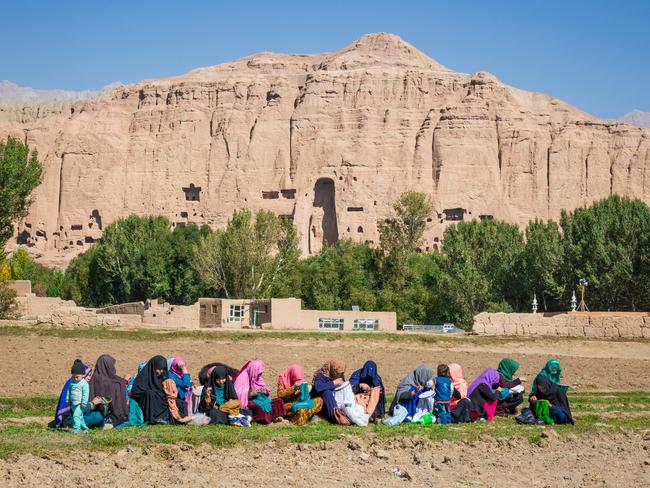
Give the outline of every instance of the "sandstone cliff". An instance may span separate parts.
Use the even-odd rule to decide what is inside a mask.
[[[184,75],[120,86],[89,102],[0,107],[0,137],[14,135],[39,150],[46,169],[43,184],[37,189],[30,215],[20,226],[13,244],[26,243],[49,256],[55,251],[67,256],[93,243],[109,222],[129,214],[166,214],[176,226],[192,222],[222,226],[236,208],[267,209],[292,217],[300,232],[303,252],[316,253],[324,243],[344,238],[378,243],[376,220],[390,214],[391,204],[405,190],[423,191],[431,196],[436,212],[427,231],[427,248],[436,248],[445,226],[457,219],[498,218],[524,226],[530,218],[558,218],[561,209],[570,209],[616,193],[650,201],[650,160],[648,130],[594,118],[550,96],[522,91],[505,85],[488,73],[462,74],[446,69],[395,35],[371,33],[338,52],[315,55],[258,54],[230,63],[194,70]]]

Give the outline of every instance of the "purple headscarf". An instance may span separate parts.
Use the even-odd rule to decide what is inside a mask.
[[[496,369],[488,368],[479,375],[471,384],[468,389],[468,396],[481,384],[485,384],[490,388],[494,388],[494,386],[499,384],[500,380],[500,376]]]
[[[182,361],[182,362],[186,364],[185,358],[182,356],[177,356],[169,360],[168,369],[169,373],[170,373],[181,379],[183,378],[183,374],[182,370],[178,368],[178,363]]]

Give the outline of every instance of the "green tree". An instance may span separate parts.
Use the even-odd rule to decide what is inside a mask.
[[[46,267],[34,261],[34,260],[25,249],[19,248],[6,262],[10,271],[10,275],[9,279],[18,280],[29,280],[32,284],[32,291],[38,296],[51,296],[49,297],[61,296],[61,288],[63,280],[63,273],[59,269]]]
[[[0,319],[8,319],[13,318],[13,313],[15,302],[16,296],[17,296],[15,291],[7,286],[7,284],[0,282]]]
[[[195,250],[194,268],[206,287],[227,298],[261,298],[278,296],[279,290],[286,291],[288,277],[297,272],[297,267],[299,255],[297,234],[294,224],[288,219],[280,218],[271,212],[259,211],[253,220],[249,210],[235,211],[225,230],[218,230],[202,239]]]
[[[576,209],[573,213],[563,212],[560,221],[564,237],[564,251],[569,270],[567,281],[567,294],[574,290],[579,279],[584,278],[588,279],[587,302],[592,310],[630,310],[647,309],[650,305],[648,282],[648,262],[650,255],[648,244],[648,234],[650,234],[650,210],[643,202],[620,197],[616,195],[595,203],[589,207]]]
[[[378,225],[380,237],[380,248],[388,255],[398,254],[406,256],[415,252],[421,247],[423,234],[426,228],[426,223],[432,212],[432,206],[427,194],[410,191],[402,194],[398,200],[393,206],[394,217],[380,221]]]
[[[474,315],[483,311],[511,311],[520,307],[525,296],[521,281],[521,271],[518,267],[524,247],[522,235],[517,226],[492,220],[464,222],[446,228],[441,252],[439,289],[443,305],[440,309],[444,318],[466,328],[470,327]]]
[[[76,304],[86,306],[91,306],[101,302],[102,298],[95,297],[96,289],[94,280],[90,277],[96,271],[96,257],[99,244],[77,256],[72,260],[66,269],[62,286],[62,298],[69,300],[73,300]]]
[[[177,226],[170,235],[172,252],[171,261],[168,266],[169,281],[171,285],[170,295],[168,299],[171,303],[187,305],[193,304],[202,296],[206,295],[206,288],[192,265],[194,258],[193,250],[197,247],[202,238],[209,236],[212,231],[207,225],[200,228],[196,225],[192,224],[185,226]]]
[[[171,296],[172,287],[169,275],[169,268],[172,262],[172,252],[170,223],[167,218],[159,216],[138,217],[132,215],[125,219],[116,221],[105,228],[101,241],[97,246],[92,261],[93,267],[90,271],[90,280],[92,291],[89,295],[93,304],[97,306],[119,303],[145,300],[151,298],[167,298]]]
[[[438,290],[439,272],[438,253],[414,253],[409,255],[406,261],[408,279],[402,287],[398,289],[389,285],[381,287],[378,291],[378,309],[397,312],[397,322],[400,326],[405,323],[420,324],[437,322],[440,318],[438,303]]]
[[[564,246],[558,225],[552,219],[546,223],[536,219],[528,224],[525,232],[526,240],[525,248],[521,255],[525,290],[531,294],[535,293],[542,306],[543,310],[554,310],[563,307],[562,300],[566,293],[566,268],[564,256]]]
[[[16,220],[25,217],[31,203],[30,195],[33,189],[40,184],[42,175],[42,167],[38,160],[36,149],[30,153],[28,146],[10,136],[6,141],[0,141],[0,255],[4,249],[6,242],[14,234],[14,224]]]
[[[377,253],[366,244],[354,243],[348,240],[342,240],[324,248],[321,253],[305,260],[301,264],[302,276],[301,297],[306,308],[331,310],[340,309],[350,309],[354,305],[360,306],[362,310],[377,310],[376,279]]]

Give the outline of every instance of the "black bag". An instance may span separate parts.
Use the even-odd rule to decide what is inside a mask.
[[[538,422],[532,412],[530,408],[523,408],[520,415],[515,418],[516,422],[520,424],[531,425],[536,425]]]

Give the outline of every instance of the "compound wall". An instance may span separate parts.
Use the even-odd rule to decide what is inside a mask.
[[[650,338],[650,315],[643,313],[634,314],[630,313],[615,314],[570,312],[562,314],[551,315],[524,313],[482,313],[474,317],[473,332],[482,335],[531,336],[555,336],[578,337],[613,338]]]

